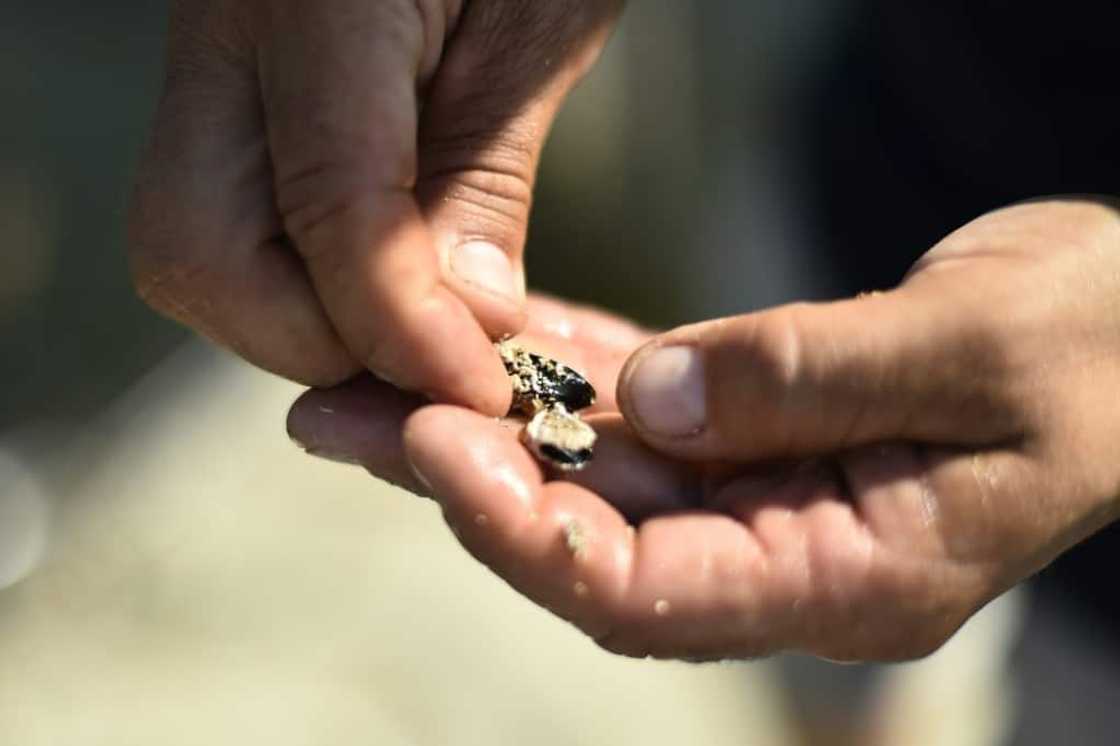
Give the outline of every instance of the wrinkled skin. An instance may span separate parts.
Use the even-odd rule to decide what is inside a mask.
[[[312,453],[362,464],[375,474],[437,499],[462,545],[519,591],[578,626],[608,650],[628,655],[704,659],[753,656],[793,649],[841,660],[896,660],[920,657],[938,648],[980,607],[1120,515],[1120,396],[1120,216],[1099,202],[1069,198],[1021,205],[987,215],[948,237],[921,259],[898,289],[828,304],[800,304],[682,328],[654,337],[612,317],[545,299],[533,300],[525,343],[582,369],[603,394],[591,417],[602,437],[594,465],[568,482],[547,479],[507,425],[464,408],[426,404],[371,378],[307,394],[292,408],[289,429]],[[666,439],[644,430],[630,386],[633,371],[650,349],[684,344],[701,351],[710,420],[695,435]],[[578,552],[569,540],[574,526],[579,535]]]
[[[562,100],[596,58],[621,7],[615,0],[322,0],[179,0],[173,4],[166,82],[130,212],[131,265],[138,291],[151,305],[261,367],[319,387],[341,383],[366,368],[404,388],[494,415],[507,410],[510,392],[489,340],[521,330],[525,322],[522,250],[539,153]]]

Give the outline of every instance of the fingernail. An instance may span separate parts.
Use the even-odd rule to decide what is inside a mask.
[[[688,346],[672,346],[655,349],[640,359],[629,377],[628,387],[629,399],[639,424],[653,434],[668,437],[678,437],[695,434],[703,430],[707,422],[706,394],[703,361],[698,349]]]
[[[520,303],[524,295],[523,281],[519,277],[506,253],[493,244],[482,241],[472,241],[458,246],[451,253],[450,264],[451,271],[464,282],[489,293]]]

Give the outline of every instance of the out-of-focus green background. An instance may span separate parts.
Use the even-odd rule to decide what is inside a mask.
[[[123,251],[122,218],[129,189],[129,178],[162,77],[164,2],[129,2],[103,5],[74,2],[35,3],[18,0],[6,5],[0,31],[0,81],[5,103],[0,125],[0,224],[4,226],[0,273],[0,421],[9,427],[34,421],[72,423],[91,415],[186,336],[143,311],[130,292]]]
[[[433,509],[354,470],[311,461],[285,440],[282,418],[297,388],[242,365],[147,311],[133,296],[127,276],[122,227],[131,174],[160,87],[166,4],[136,0],[114,4],[16,1],[4,7],[0,46],[0,381],[0,743],[5,744],[559,744],[995,744],[1007,733],[1011,708],[1004,661],[1020,615],[1016,598],[999,603],[931,662],[889,670],[842,669],[804,660],[702,667],[614,659],[496,581],[459,550]],[[844,2],[692,2],[636,1],[596,73],[573,96],[546,154],[529,247],[530,283],[663,325],[828,293],[830,279],[816,275],[804,247],[789,133],[801,80],[826,57]]]

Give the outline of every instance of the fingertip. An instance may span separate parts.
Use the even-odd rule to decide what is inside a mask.
[[[365,444],[363,439],[355,439],[347,430],[345,416],[339,417],[339,412],[327,391],[312,388],[300,395],[289,409],[286,418],[286,430],[289,438],[296,446],[309,455],[339,464],[364,466],[362,456]]]
[[[489,335],[471,309],[443,280],[429,229],[422,221],[411,198],[397,195],[392,199],[366,199],[327,222],[319,222],[314,232],[305,231],[302,250],[319,293],[341,340],[365,368],[377,377],[403,389],[422,393],[435,401],[461,405],[496,417],[508,411],[511,395],[508,380]],[[511,328],[518,322],[516,311],[504,323]]]
[[[291,440],[303,450],[307,450],[307,444],[310,438],[310,434],[315,425],[313,398],[314,388],[300,394],[288,409],[285,420],[286,433]]]
[[[621,410],[636,431],[646,439],[658,445],[693,439],[704,432],[708,424],[708,407],[707,372],[703,349],[691,341],[660,337],[641,348],[628,359],[621,372],[616,396]]]
[[[458,415],[459,409],[449,405],[434,404],[419,408],[405,419],[402,428],[402,441],[410,461],[421,460],[427,461],[431,458],[429,443],[438,442],[446,431],[448,423],[453,423]]]
[[[447,502],[464,506],[502,505],[512,497],[514,503],[527,506],[533,503],[542,480],[540,469],[514,435],[495,420],[460,407],[436,404],[420,408],[405,420],[402,430],[402,440],[406,457],[417,476]]]
[[[465,304],[445,287],[437,286],[429,297],[419,304],[410,323],[419,333],[414,342],[416,357],[405,364],[416,372],[408,378],[421,381],[420,389],[437,403],[463,405],[485,415],[502,416],[509,411],[512,393],[507,374],[494,345]]]
[[[286,422],[288,434],[295,443],[311,455],[342,463],[362,466],[377,476],[415,491],[406,463],[401,438],[402,422],[422,403],[417,397],[367,375],[330,389],[312,389],[299,396],[289,409]]]

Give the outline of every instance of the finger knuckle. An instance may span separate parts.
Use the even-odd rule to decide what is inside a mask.
[[[946,617],[922,615],[892,610],[885,604],[853,610],[847,615],[835,612],[826,616],[844,622],[819,630],[806,650],[829,660],[852,663],[866,662],[896,663],[920,660],[934,654],[950,640],[959,625]]]
[[[928,620],[911,619],[909,624],[896,626],[883,634],[875,642],[869,658],[877,661],[897,663],[918,661],[927,658],[941,650],[953,636],[957,627],[950,627],[940,622],[932,623]]]
[[[129,219],[128,234],[128,257],[130,276],[134,290],[140,299],[157,310],[167,311],[176,289],[171,280],[178,275],[174,268],[176,263],[161,237],[151,224],[134,207]]]
[[[447,180],[446,197],[467,208],[474,208],[480,217],[498,222],[522,224],[528,217],[532,196],[532,188],[525,176],[492,170],[474,169],[456,173]]]
[[[130,276],[134,291],[140,300],[159,313],[191,326],[200,327],[210,308],[209,298],[218,279],[192,241],[174,239],[166,230],[149,222],[130,226],[128,261]]]
[[[742,337],[737,338],[729,348],[729,354],[739,356],[750,364],[740,368],[748,379],[742,382],[745,389],[757,392],[757,400],[764,403],[772,421],[770,433],[777,448],[787,443],[793,436],[788,415],[791,411],[811,405],[813,389],[807,385],[803,359],[801,335],[792,314],[784,310],[760,315]]]
[[[309,261],[319,259],[323,250],[334,245],[335,241],[318,241],[319,234],[350,223],[358,224],[372,203],[370,191],[356,184],[352,185],[337,184],[331,166],[321,165],[307,170],[277,185],[277,198],[281,221],[285,233],[302,256]]]
[[[523,247],[525,231],[529,218],[531,198],[531,189],[521,177],[491,171],[473,170],[454,174],[434,188],[442,195],[437,198],[439,209],[452,209],[457,233],[465,238],[474,237],[485,238],[514,255],[519,254]]]
[[[139,299],[149,306],[157,310],[164,310],[167,304],[164,296],[166,292],[165,272],[161,264],[149,261],[142,253],[130,252],[129,268],[133,289]]]
[[[970,614],[969,601],[974,595],[968,578],[957,574],[949,567],[923,561],[916,563],[892,559],[865,566],[862,571],[830,583],[819,584],[813,595],[814,621],[807,630],[810,651],[829,659],[852,662],[861,661],[899,662],[922,659],[937,651],[949,640]],[[849,588],[846,593],[828,589]]]
[[[156,311],[185,323],[194,323],[202,316],[206,306],[207,271],[203,265],[195,262],[172,259],[160,254],[153,254],[133,254],[130,263],[130,271],[134,289],[139,299]]]
[[[191,315],[189,299],[204,282],[205,265],[198,259],[193,243],[174,228],[172,216],[161,217],[162,211],[153,209],[152,195],[141,195],[135,199],[128,218],[127,235],[128,266],[134,291],[143,302],[161,313],[184,320]]]
[[[205,258],[208,246],[221,245],[216,227],[184,206],[191,201],[184,191],[167,185],[178,177],[174,170],[166,168],[156,152],[148,152],[145,157],[126,216],[126,247],[129,273],[134,290],[140,299],[156,310],[181,320],[189,316],[189,299],[199,294],[206,284],[209,271]]]
[[[917,635],[907,641],[900,650],[901,657],[896,659],[915,661],[930,657],[942,649],[953,637],[955,629],[934,629]]]
[[[525,205],[530,201],[534,176],[534,167],[539,147],[539,134],[526,124],[519,123],[495,122],[484,112],[458,121],[454,127],[427,138],[422,144],[424,160],[420,174],[421,182],[465,182]]]
[[[753,350],[762,380],[782,391],[794,389],[802,383],[806,373],[803,363],[802,333],[793,308],[788,307],[779,311],[761,316],[755,327],[753,337]]]
[[[285,233],[305,259],[316,259],[322,249],[334,246],[347,235],[359,235],[365,226],[377,225],[387,216],[403,214],[414,198],[410,185],[413,178],[402,149],[389,146],[373,138],[348,140],[336,139],[329,148],[310,145],[307,153],[296,155],[286,154],[276,166],[275,191],[276,207]],[[370,153],[396,153],[367,168],[361,165]]]
[[[885,615],[873,639],[867,640],[876,660],[896,662],[920,660],[934,654],[947,643],[967,618],[967,613],[963,612],[955,598],[946,593],[919,589],[909,593],[904,597],[896,598],[894,613]]]
[[[493,133],[469,127],[424,144],[424,165],[417,188],[418,197],[426,209],[437,214],[446,208],[453,211],[457,231],[462,235],[474,235],[488,238],[509,251],[516,253],[521,249],[533,199],[533,185],[535,177],[536,147],[530,135],[518,132],[513,130]]]

